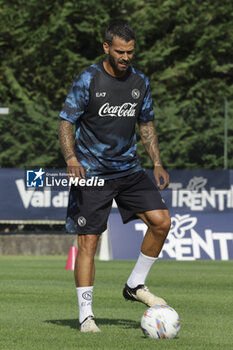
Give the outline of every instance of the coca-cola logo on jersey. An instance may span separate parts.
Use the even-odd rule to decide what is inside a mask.
[[[110,104],[108,103],[103,104],[99,110],[99,116],[104,117],[108,116],[119,117],[134,117],[136,113],[136,109],[137,103],[131,103],[127,102],[119,106],[110,106]]]

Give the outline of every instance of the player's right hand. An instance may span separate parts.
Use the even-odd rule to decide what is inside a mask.
[[[85,172],[83,167],[78,161],[76,157],[73,157],[67,161],[67,171],[68,179],[74,178],[78,177],[79,179],[84,178],[85,178]]]

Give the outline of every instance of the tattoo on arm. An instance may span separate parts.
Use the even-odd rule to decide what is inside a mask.
[[[75,157],[74,150],[74,144],[73,127],[72,123],[69,122],[65,120],[61,120],[60,122],[59,129],[59,138],[60,142],[64,157],[66,161],[71,158],[74,157]]]
[[[66,157],[65,156],[65,161],[69,161],[68,160],[75,157],[75,156],[76,155],[72,154],[70,155]]]
[[[152,161],[154,165],[162,165],[160,157],[158,142],[158,141],[154,125],[152,121],[151,122],[145,123],[140,123],[139,125],[139,129],[142,142]]]

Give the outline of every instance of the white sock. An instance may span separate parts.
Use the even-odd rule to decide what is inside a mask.
[[[144,255],[141,251],[140,254],[132,272],[128,279],[127,284],[130,288],[134,288],[141,284],[144,285],[145,283],[146,278],[151,268],[154,263],[158,258],[151,257]]]
[[[94,316],[92,309],[92,300],[93,290],[93,286],[89,286],[87,287],[80,287],[76,288],[77,292],[79,309],[79,320],[80,324],[89,316]]]

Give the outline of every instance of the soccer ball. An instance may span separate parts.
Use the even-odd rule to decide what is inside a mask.
[[[171,307],[167,305],[156,305],[147,309],[142,317],[141,322],[141,327],[143,332],[146,337],[155,338],[175,338],[178,333],[180,329],[180,319],[178,313]]]

